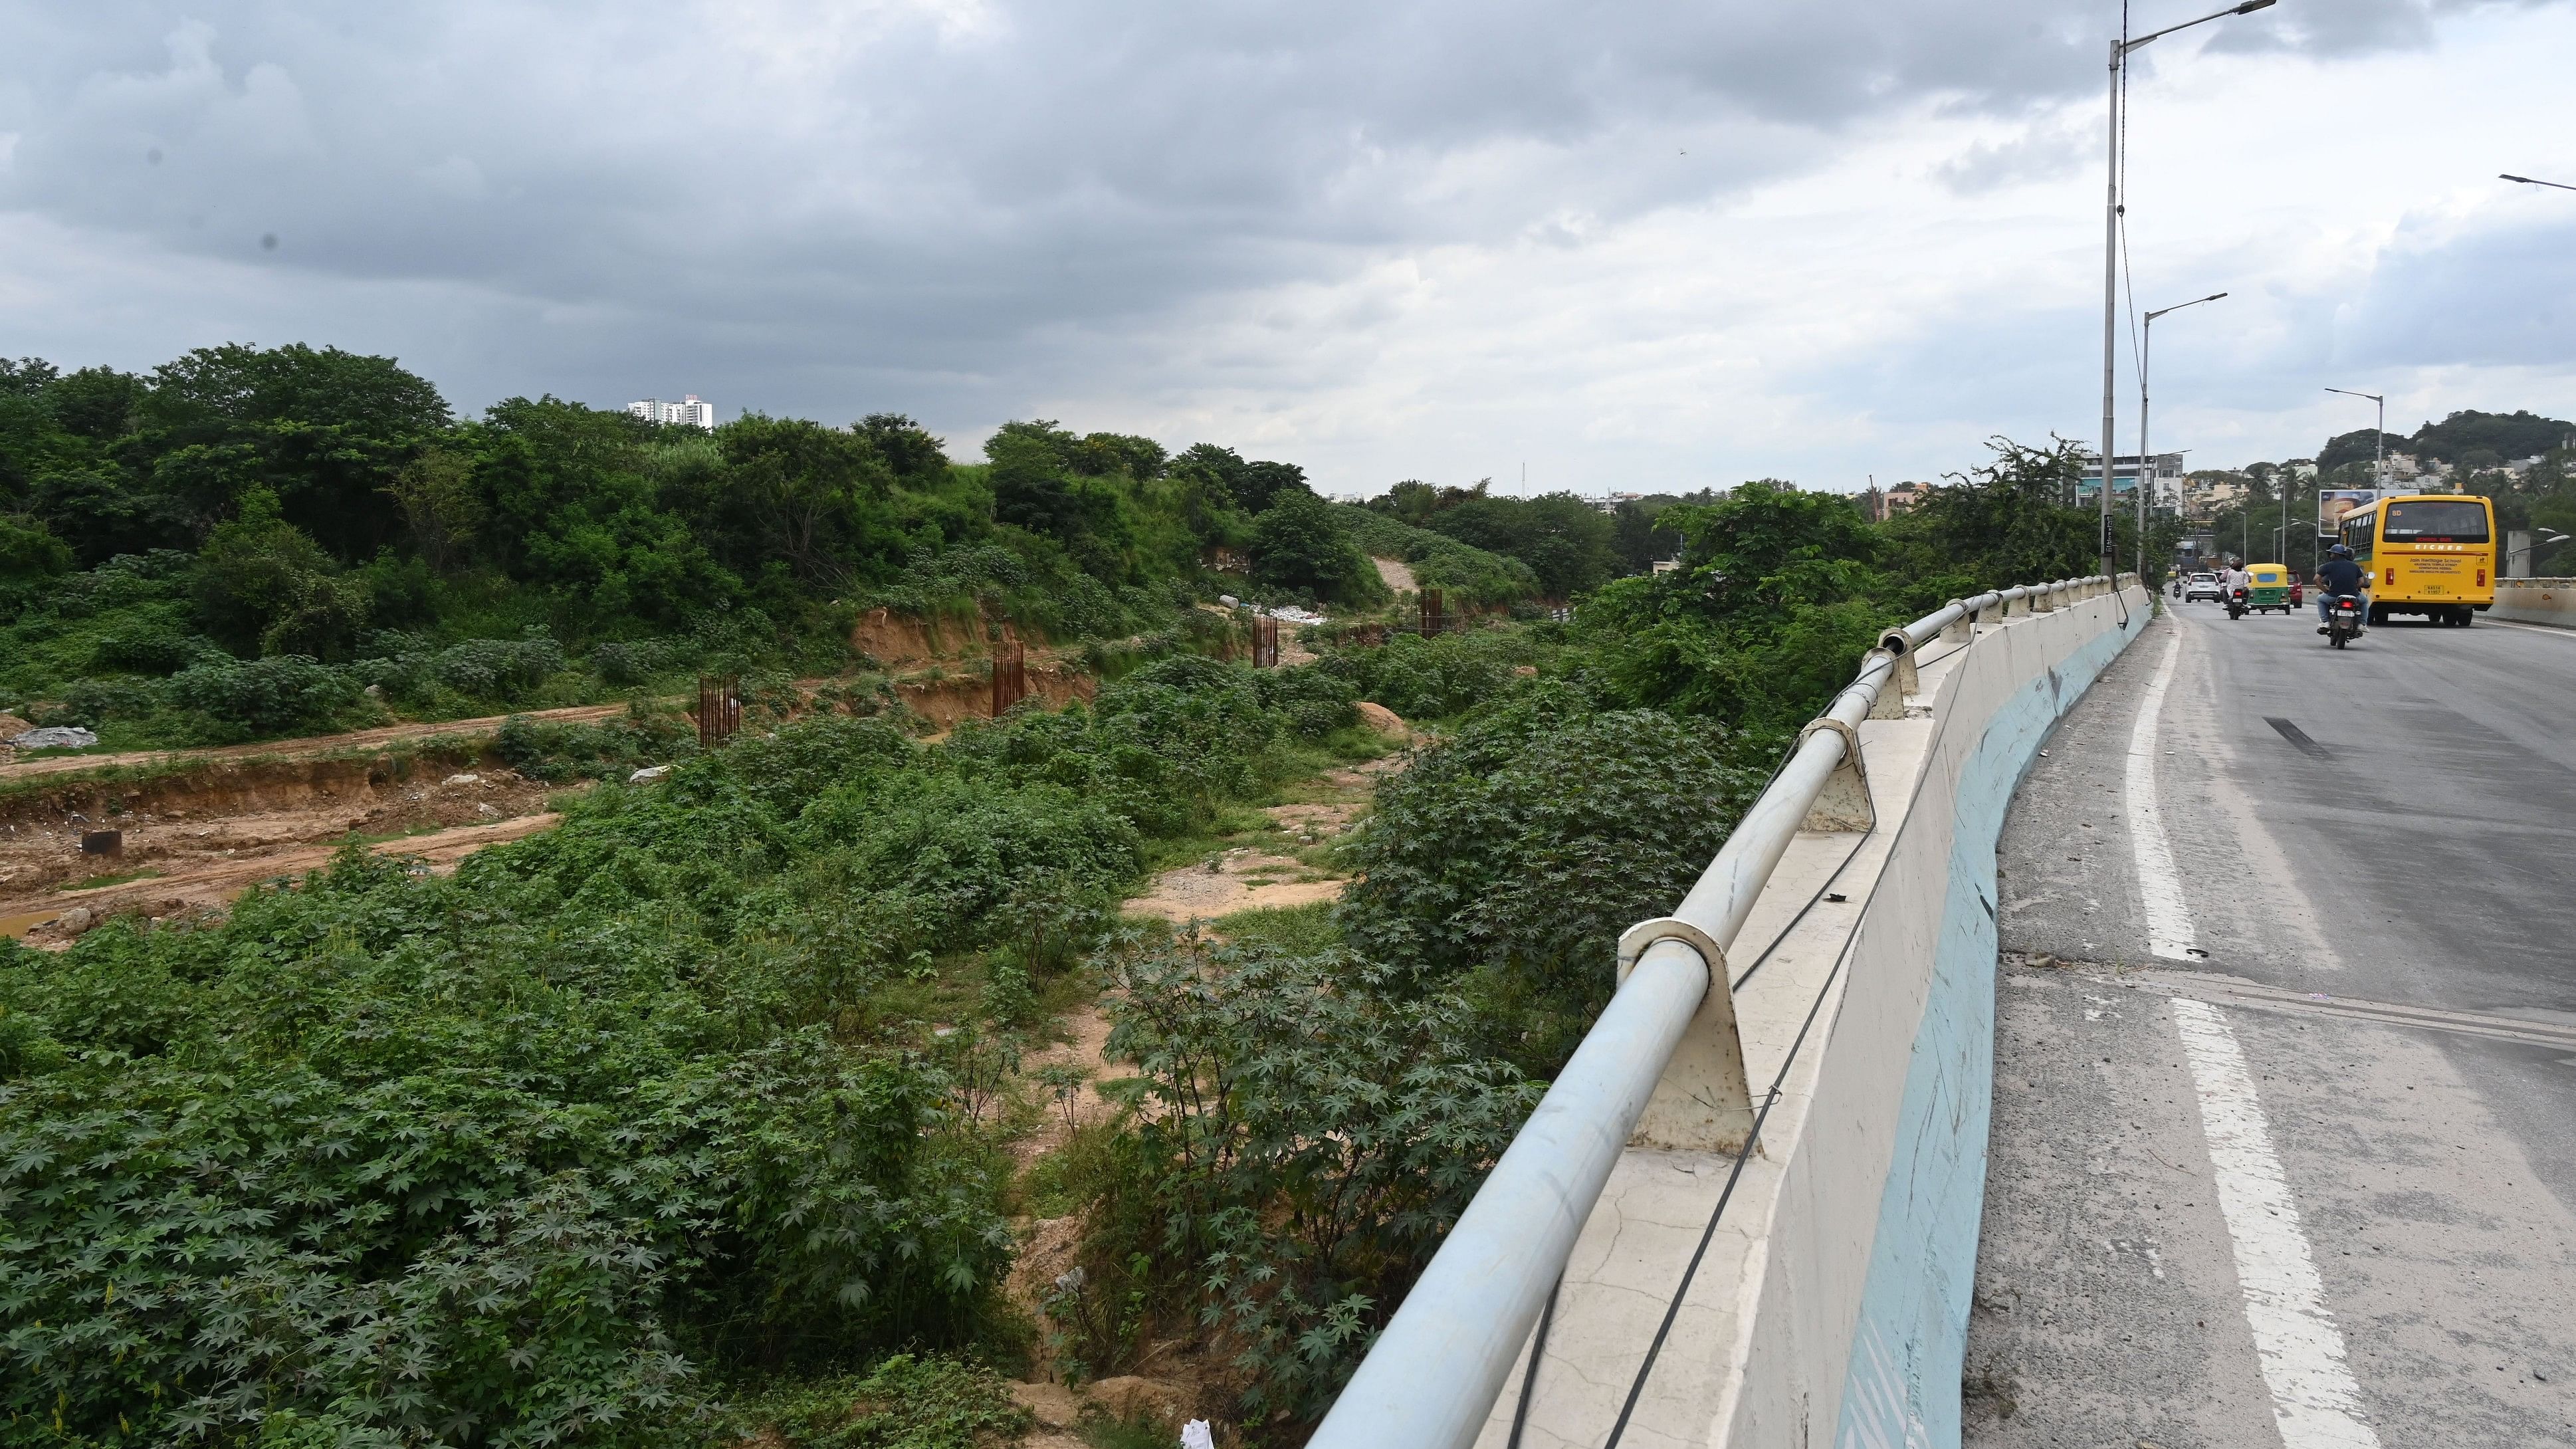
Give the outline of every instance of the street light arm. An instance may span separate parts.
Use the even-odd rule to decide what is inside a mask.
[[[2576,186],[2506,173],[2500,173],[2498,178],[2512,182],[2559,189],[2576,190]]]
[[[2145,320],[2151,322],[2155,319],[2186,308],[2225,298],[2229,293],[2222,292],[2163,309],[2156,310],[2145,314]]]
[[[2240,3],[2198,18],[2159,30],[2122,43],[2118,47],[2119,54],[2124,55],[2166,35],[2231,16],[2249,14],[2271,6],[2277,0],[2246,0]]]

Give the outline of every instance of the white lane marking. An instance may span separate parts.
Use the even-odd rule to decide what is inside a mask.
[[[2348,1369],[2344,1340],[2327,1307],[2314,1258],[2267,1128],[2244,1055],[2223,1013],[2207,1003],[2177,997],[2170,1002],[2194,1080],[2220,1207],[2228,1230],[2245,1310],[2285,1449],[2378,1449],[2379,1442],[2362,1411],[2357,1385]]]
[[[2183,962],[2204,959],[2193,952],[2194,933],[2161,819],[2155,777],[2156,743],[2161,707],[2175,669],[2181,642],[2177,633],[2144,692],[2129,747],[2125,783],[2126,805],[2150,951],[2156,957]]]
[[[2486,627],[2502,628],[2555,636],[2576,642],[2576,629],[2552,626],[2534,625],[2511,621],[2490,619],[2484,622]]]

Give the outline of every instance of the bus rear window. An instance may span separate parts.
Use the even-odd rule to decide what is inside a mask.
[[[2485,509],[2481,503],[2464,500],[2416,501],[2390,503],[2383,536],[2392,542],[2486,543],[2489,539]]]

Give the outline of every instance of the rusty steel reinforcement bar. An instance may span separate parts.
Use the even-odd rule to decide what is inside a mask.
[[[1857,727],[1891,697],[1899,707],[1914,684],[1913,651],[1925,641],[1972,628],[1979,619],[2050,611],[2120,588],[2121,581],[2095,577],[2000,590],[1959,601],[1884,636],[1854,679],[1801,735],[1793,753],[1671,916],[1644,921],[1621,936],[1618,990],[1469,1205],[1310,1441],[1310,1449],[1466,1449],[1476,1438],[1621,1153],[1632,1142],[1709,1151],[1740,1147],[1752,1115],[1732,1010],[1724,954],[1791,841],[1801,829],[1860,831],[1872,828],[1871,802],[1860,769]]]

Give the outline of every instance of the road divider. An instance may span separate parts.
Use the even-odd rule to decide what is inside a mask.
[[[2498,620],[2576,628],[2576,579],[2566,578],[2542,579],[2501,579],[2496,582],[2495,602],[2487,617]]]

